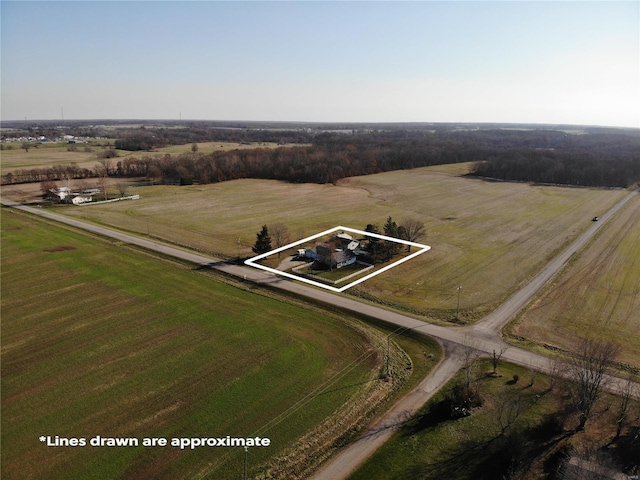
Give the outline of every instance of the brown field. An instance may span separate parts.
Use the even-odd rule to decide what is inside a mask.
[[[554,281],[527,310],[509,330],[510,333],[541,345],[548,345],[570,351],[577,339],[586,335],[593,335],[612,340],[623,347],[618,360],[624,363],[640,366],[640,197],[636,197],[615,217],[607,227]]]
[[[42,144],[37,147],[31,147],[28,152],[21,148],[21,144],[17,142],[9,145],[13,148],[9,150],[3,149],[0,154],[1,156],[1,174],[4,175],[9,172],[20,169],[41,168],[50,167],[54,165],[62,165],[75,164],[81,168],[94,168],[98,163],[98,159],[96,153],[102,150],[101,147],[82,144],[75,144],[76,151],[68,151],[69,144],[56,143]],[[85,146],[92,148],[94,150],[90,152],[84,151]]]
[[[21,148],[21,143],[16,142],[9,144],[5,144],[1,154],[1,175],[15,170],[29,168],[43,168],[58,165],[75,164],[79,167],[91,169],[100,163],[97,154],[105,149],[100,146],[80,143],[74,144],[76,151],[67,150],[71,145],[64,143],[47,143],[41,144],[37,147],[31,147],[28,152]],[[245,143],[229,142],[203,142],[198,144],[198,153],[207,154],[218,151],[226,151],[240,149],[263,148],[276,148],[284,146],[273,142],[249,142]],[[177,155],[185,153],[192,153],[192,143],[182,145],[176,145],[158,149],[148,152],[143,151],[133,152],[118,150],[118,156],[109,160],[114,163],[125,158],[162,155],[166,154]],[[85,151],[85,147],[91,148],[92,151]],[[294,146],[292,143],[285,146]],[[7,145],[12,148],[7,150]],[[113,143],[113,139],[108,141]]]
[[[623,190],[588,189],[491,182],[462,177],[439,166],[345,179],[336,185],[297,184],[246,179],[211,185],[146,187],[133,189],[142,196],[141,200],[59,210],[64,213],[98,223],[157,238],[226,258],[254,256],[251,248],[262,225],[280,222],[287,225],[292,241],[340,225],[363,230],[367,223],[383,224],[389,215],[399,223],[406,218],[415,218],[425,223],[427,234],[420,242],[432,246],[432,251],[352,289],[351,293],[435,319],[450,320],[455,314],[458,286],[462,286],[461,317],[467,322],[476,320],[500,303],[520,285],[529,279],[564,246],[589,226],[593,216],[602,214],[627,193]]]

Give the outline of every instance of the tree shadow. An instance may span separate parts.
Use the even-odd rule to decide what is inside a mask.
[[[540,456],[555,449],[558,444],[573,434],[564,430],[560,415],[551,414],[542,423],[532,428],[520,429],[511,429],[504,434],[499,433],[482,441],[472,440],[464,441],[453,451],[441,456],[439,460],[429,463],[421,463],[409,469],[406,473],[406,478],[468,478],[476,480],[492,480],[506,478],[517,478],[520,473],[528,471]],[[414,429],[420,426],[426,428],[443,422],[443,409],[440,415],[424,415],[419,422],[412,426],[413,430],[404,430],[418,432]]]
[[[412,418],[405,422],[401,430],[401,434],[405,436],[412,436],[426,429],[435,427],[441,423],[448,421],[456,421],[451,415],[452,403],[449,399],[445,399],[432,405],[427,412],[413,416]]]
[[[622,470],[630,474],[640,474],[640,426],[634,426],[627,429],[626,433],[614,439],[606,446],[603,449],[610,452]]]

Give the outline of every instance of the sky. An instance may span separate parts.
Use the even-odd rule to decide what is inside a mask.
[[[1,119],[177,119],[334,122],[461,122],[540,123],[640,127],[640,2],[636,1],[342,1],[1,1]]]

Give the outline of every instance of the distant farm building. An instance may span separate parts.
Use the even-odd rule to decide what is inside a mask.
[[[93,194],[98,193],[100,189],[90,189],[74,192],[69,187],[50,188],[48,197],[53,200],[62,203],[72,203],[76,205],[91,202]]]

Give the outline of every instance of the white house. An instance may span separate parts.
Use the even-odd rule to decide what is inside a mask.
[[[325,265],[330,268],[340,268],[352,264],[356,262],[356,255],[354,251],[359,245],[359,241],[355,240],[348,234],[342,233],[334,236],[328,241],[324,243],[318,244],[313,249],[299,250],[299,254],[303,253],[301,256],[315,260]]]
[[[74,205],[91,202],[93,194],[98,192],[99,190],[90,189],[80,192],[74,192],[68,187],[50,188],[51,197],[60,202],[68,202],[69,197]]]

